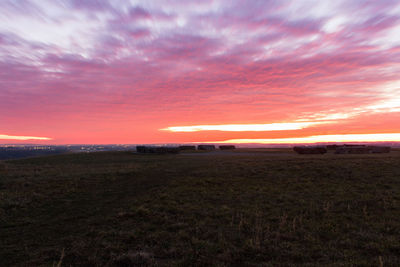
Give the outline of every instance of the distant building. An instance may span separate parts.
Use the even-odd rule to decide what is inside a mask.
[[[337,148],[346,147],[366,147],[366,145],[354,144],[335,144],[331,145],[328,145],[325,147],[329,150],[336,150]]]
[[[220,145],[219,148],[221,150],[232,150],[236,148],[234,145]]]
[[[391,149],[391,147],[387,146],[372,146],[371,148],[371,152],[374,153],[390,153]]]
[[[213,145],[198,145],[198,150],[206,150],[210,151],[215,150],[215,146]]]
[[[337,146],[338,147],[342,145],[333,144],[335,145],[328,145],[326,146],[327,150],[336,150]]]
[[[137,153],[154,154],[176,154],[180,152],[180,151],[179,147],[167,147],[163,146],[159,147],[155,146],[136,146],[136,151]]]
[[[364,145],[356,146],[352,146],[344,145],[346,146],[341,146],[337,147],[335,153],[338,154],[366,154],[371,153],[371,148]]]
[[[183,150],[196,150],[196,146],[192,145],[183,145],[178,147],[180,148],[178,149]]]
[[[391,148],[386,146],[379,146],[353,145],[345,145],[343,146],[338,146],[336,149],[335,153],[338,154],[361,154],[380,153],[389,153],[391,150]]]
[[[293,150],[299,154],[323,154],[327,153],[327,148],[324,146],[297,146],[293,147]]]

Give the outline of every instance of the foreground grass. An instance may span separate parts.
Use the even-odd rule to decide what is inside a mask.
[[[341,155],[307,156],[262,154],[186,155],[138,155],[122,152],[65,155],[0,162],[0,265],[46,266],[60,263],[64,266],[77,265],[88,266],[185,265],[331,265],[400,266],[400,152],[396,151],[388,155]]]

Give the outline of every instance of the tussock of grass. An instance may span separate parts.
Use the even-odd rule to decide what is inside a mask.
[[[355,265],[400,266],[400,238],[400,154],[396,151],[387,155],[334,155],[312,156],[280,155],[276,157],[262,153],[231,156],[227,154],[209,156],[183,155],[135,155],[128,153],[103,153],[64,155],[6,162],[7,172],[0,172],[0,265],[78,265],[91,266],[224,265]]]

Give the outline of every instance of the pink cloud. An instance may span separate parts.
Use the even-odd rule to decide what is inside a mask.
[[[130,35],[135,38],[142,38],[147,37],[151,34],[150,30],[143,28],[137,28],[139,29],[135,29],[130,31]]]

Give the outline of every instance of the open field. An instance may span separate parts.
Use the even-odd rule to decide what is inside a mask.
[[[240,149],[233,153],[226,153],[162,155],[138,155],[126,152],[108,152],[72,154],[0,162],[0,266],[18,265],[23,266],[79,265],[86,266],[190,265],[247,266],[327,265],[338,266],[400,266],[400,151],[396,150],[389,154],[353,155],[297,155],[287,149],[264,149],[252,150]]]

